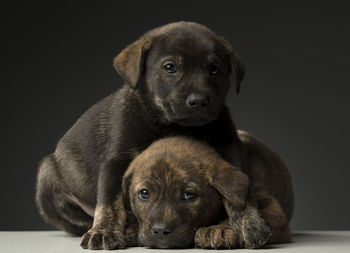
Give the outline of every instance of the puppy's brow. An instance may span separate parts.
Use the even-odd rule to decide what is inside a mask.
[[[168,61],[174,61],[178,64],[181,64],[182,62],[182,57],[177,55],[168,55],[166,56],[161,58],[160,61],[163,64]]]
[[[222,63],[222,58],[224,57],[228,57],[224,55],[220,55],[214,54],[216,55],[208,55],[207,58],[208,61],[217,62]]]
[[[151,181],[147,179],[149,178],[145,177],[135,177],[133,180],[134,189],[138,191],[145,188],[149,189],[153,189],[155,187],[156,181],[153,180]]]
[[[198,185],[198,184],[194,182],[191,182],[187,184],[188,186],[189,187],[194,189],[195,190],[200,191],[201,189],[200,185]]]

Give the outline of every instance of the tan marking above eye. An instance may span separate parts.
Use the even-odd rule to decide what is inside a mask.
[[[163,65],[167,63],[168,62],[173,63],[178,65],[182,64],[183,61],[181,56],[167,55],[169,56],[166,56],[160,59],[161,65]]]
[[[186,191],[194,191],[192,190],[197,191],[201,191],[201,189],[200,185],[194,182],[190,182],[189,184],[188,182],[188,185],[186,189]]]

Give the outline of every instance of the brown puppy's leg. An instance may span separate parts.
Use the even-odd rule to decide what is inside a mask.
[[[140,246],[140,244],[138,238],[139,225],[138,224],[136,220],[136,223],[127,224],[126,227],[125,231],[126,243],[128,247],[135,247]]]
[[[289,226],[288,220],[280,205],[276,199],[266,190],[259,189],[254,192],[258,205],[259,212],[262,216],[272,228],[272,235],[268,242],[269,243],[286,243],[291,242],[292,235]]]
[[[216,188],[223,197],[223,201],[229,220],[229,225],[231,226],[237,237],[238,245],[230,245],[235,247],[256,248],[262,246],[268,240],[271,235],[271,232],[269,227],[259,213],[256,206],[256,202],[252,199],[248,193],[249,189],[249,178],[236,167],[229,165],[225,161],[216,163],[215,169],[208,168],[206,171],[206,176],[210,184]]]
[[[133,212],[127,207],[130,207],[129,200],[128,198],[124,199],[126,210],[127,217],[126,220],[126,224],[125,233],[126,243],[127,247],[134,247],[141,246],[139,240],[138,236],[139,232],[139,224]]]
[[[248,199],[245,209],[238,210],[232,206],[232,204],[226,200],[224,200],[225,208],[229,218],[217,225],[201,228],[196,232],[195,239],[195,245],[204,248],[257,248],[267,243],[271,235],[271,229],[260,215],[253,199]]]
[[[216,249],[221,248],[236,248],[238,244],[237,239],[235,232],[229,224],[228,219],[218,224],[213,226],[205,227],[198,229],[195,235],[195,245],[197,249],[197,247],[206,248],[212,248]]]
[[[244,209],[238,210],[233,207],[231,203],[224,199],[224,205],[227,213],[229,217],[229,223],[232,228],[237,236],[238,247],[243,248],[257,248],[265,244],[269,239],[271,235],[271,230],[267,223],[261,216],[257,208],[254,198],[248,197],[247,203]]]

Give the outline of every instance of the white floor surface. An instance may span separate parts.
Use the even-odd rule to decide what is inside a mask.
[[[80,247],[80,237],[72,237],[62,232],[56,231],[35,231],[17,232],[0,231],[0,253],[51,253],[102,252],[112,252],[110,251],[95,251],[85,250]],[[350,231],[299,231],[294,233],[293,243],[276,245],[269,245],[262,249],[252,250],[245,249],[233,250],[235,253],[256,251],[256,253],[271,252],[271,253],[290,252],[305,252],[309,253],[316,252],[321,253],[325,252],[330,253],[334,253],[343,252],[350,253]],[[130,253],[147,252],[152,253],[163,252],[172,252],[175,250],[164,250],[140,248],[130,248],[121,251]],[[195,249],[180,250],[186,253],[207,253],[209,250]]]

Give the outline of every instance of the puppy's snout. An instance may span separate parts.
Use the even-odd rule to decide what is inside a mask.
[[[158,239],[160,240],[164,240],[167,239],[167,238],[171,232],[171,231],[167,226],[166,224],[162,223],[156,223],[158,224],[153,225],[152,230],[153,236]]]
[[[187,106],[190,108],[202,109],[206,108],[209,104],[209,100],[210,100],[209,96],[202,94],[193,94],[195,93],[191,94],[187,97],[186,102]]]

